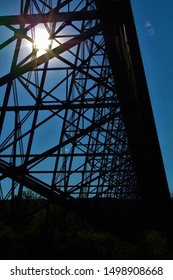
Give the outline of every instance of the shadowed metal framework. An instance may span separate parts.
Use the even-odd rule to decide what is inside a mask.
[[[48,199],[101,198],[106,197],[126,199],[135,199],[140,198],[143,191],[143,178],[138,167],[142,166],[135,155],[135,144],[133,140],[139,133],[137,126],[135,136],[132,129],[130,134],[129,116],[127,108],[130,103],[125,101],[128,91],[137,94],[135,75],[133,68],[125,23],[117,15],[117,24],[110,22],[107,30],[100,6],[101,1],[85,0],[20,0],[20,15],[0,16],[0,30],[3,34],[0,46],[1,75],[0,80],[0,134],[0,176],[1,182],[0,191],[1,199],[12,199],[16,196],[21,196],[26,187]],[[36,44],[37,33],[41,33],[50,40],[48,47],[39,49]],[[111,26],[114,26],[114,37],[108,38],[108,29],[111,37]],[[112,39],[112,51],[116,57],[111,58],[110,52]],[[126,91],[121,87],[120,83],[126,86]],[[136,125],[132,118],[131,124]],[[140,155],[143,159],[143,151]],[[110,1],[117,3],[121,1]]]

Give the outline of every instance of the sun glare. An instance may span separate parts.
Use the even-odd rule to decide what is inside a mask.
[[[47,31],[40,28],[38,28],[35,32],[35,34],[34,47],[38,50],[39,54],[42,54],[50,48],[51,40],[49,40],[49,35]]]
[[[36,26],[31,30],[29,31],[27,35],[32,39],[32,43],[31,40],[27,40],[25,46],[26,46],[28,51],[31,53],[33,52],[35,56],[35,52],[37,55],[38,56],[40,56],[55,48],[60,45],[60,41],[59,43],[58,40],[50,38],[51,30],[50,28],[50,32],[44,25],[45,24],[40,24]]]

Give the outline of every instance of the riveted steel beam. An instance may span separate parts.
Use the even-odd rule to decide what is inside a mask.
[[[57,12],[56,10],[52,10],[52,11],[48,13],[36,14],[13,15],[11,16],[0,16],[0,26],[18,25],[33,24],[35,25],[41,23],[59,22],[70,21],[76,21],[89,20],[98,19],[98,15],[97,11],[87,11],[67,12]]]

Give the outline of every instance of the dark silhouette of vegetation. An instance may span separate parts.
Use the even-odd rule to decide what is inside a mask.
[[[67,211],[62,207],[52,204],[46,206],[47,201],[43,200],[30,193],[25,193],[21,205],[21,211],[15,221],[11,222],[10,218],[11,208],[11,203],[9,202],[0,205],[0,259],[173,259],[173,250],[168,237],[165,233],[155,229],[149,229],[134,235],[134,237],[129,239],[128,236],[122,236],[113,232],[109,232],[98,225],[70,211]],[[40,207],[40,211],[35,211],[35,206]],[[32,216],[28,214],[32,212]]]

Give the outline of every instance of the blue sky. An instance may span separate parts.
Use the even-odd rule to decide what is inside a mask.
[[[157,129],[164,163],[170,191],[173,192],[173,180],[172,176],[173,172],[173,128],[172,124],[173,112],[173,78],[172,74],[173,62],[173,39],[172,35],[173,21],[173,0],[131,0],[140,46],[143,61],[150,95]],[[1,15],[9,15],[16,14],[19,9],[19,5],[20,1],[8,1],[8,6],[5,0],[1,5]]]
[[[131,0],[139,40],[147,81],[155,119],[157,129],[161,148],[170,191],[173,192],[173,125],[172,121],[173,117],[173,38],[172,34],[173,22],[173,0]]]

